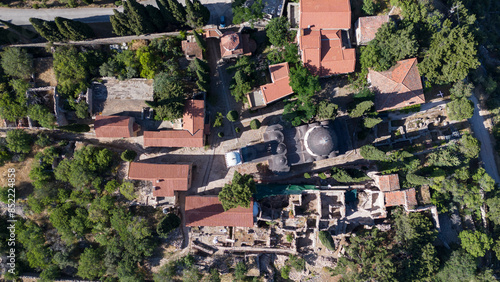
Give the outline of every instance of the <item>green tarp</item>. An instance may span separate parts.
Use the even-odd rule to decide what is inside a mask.
[[[305,190],[317,190],[314,185],[289,185],[267,184],[256,184],[256,192],[254,195],[254,199],[258,201],[264,198],[272,196],[281,195],[301,194]]]

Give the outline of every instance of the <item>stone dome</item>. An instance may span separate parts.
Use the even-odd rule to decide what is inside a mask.
[[[320,126],[316,126],[309,129],[305,136],[305,141],[306,149],[308,153],[314,156],[328,156],[332,152],[333,152],[336,146],[337,140],[334,132],[327,127]]]
[[[286,145],[284,143],[280,143],[277,145],[276,152],[278,154],[282,154],[287,152]]]

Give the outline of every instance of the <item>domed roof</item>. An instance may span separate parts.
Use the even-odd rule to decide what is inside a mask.
[[[287,149],[286,151],[286,145],[283,143],[279,143],[277,146],[276,150],[277,154],[281,154],[286,153]]]
[[[226,33],[221,39],[221,44],[226,50],[230,51],[234,50],[238,47],[240,43],[240,39],[238,34],[233,32],[231,33]]]
[[[305,137],[305,143],[307,151],[312,155],[317,156],[327,156],[335,149],[336,143],[336,138],[335,134],[326,127],[320,126],[316,126],[308,130]]]

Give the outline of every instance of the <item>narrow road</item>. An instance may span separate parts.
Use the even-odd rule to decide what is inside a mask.
[[[485,126],[485,119],[481,115],[480,110],[478,106],[479,103],[476,97],[474,95],[469,98],[474,104],[474,115],[469,121],[474,132],[474,135],[481,143],[480,159],[483,161],[484,167],[486,171],[495,181],[495,182],[500,183],[500,178],[494,156],[495,152],[494,145],[491,139],[491,136],[488,130]]]

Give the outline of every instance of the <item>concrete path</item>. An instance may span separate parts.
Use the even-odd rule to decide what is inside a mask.
[[[474,95],[469,98],[474,104],[474,115],[469,121],[474,132],[474,136],[481,142],[480,158],[484,165],[486,172],[496,181],[494,182],[500,183],[500,178],[495,160],[495,153],[494,145],[491,139],[491,135],[485,125],[485,118],[482,117],[486,114],[478,108],[479,103],[476,97]]]

